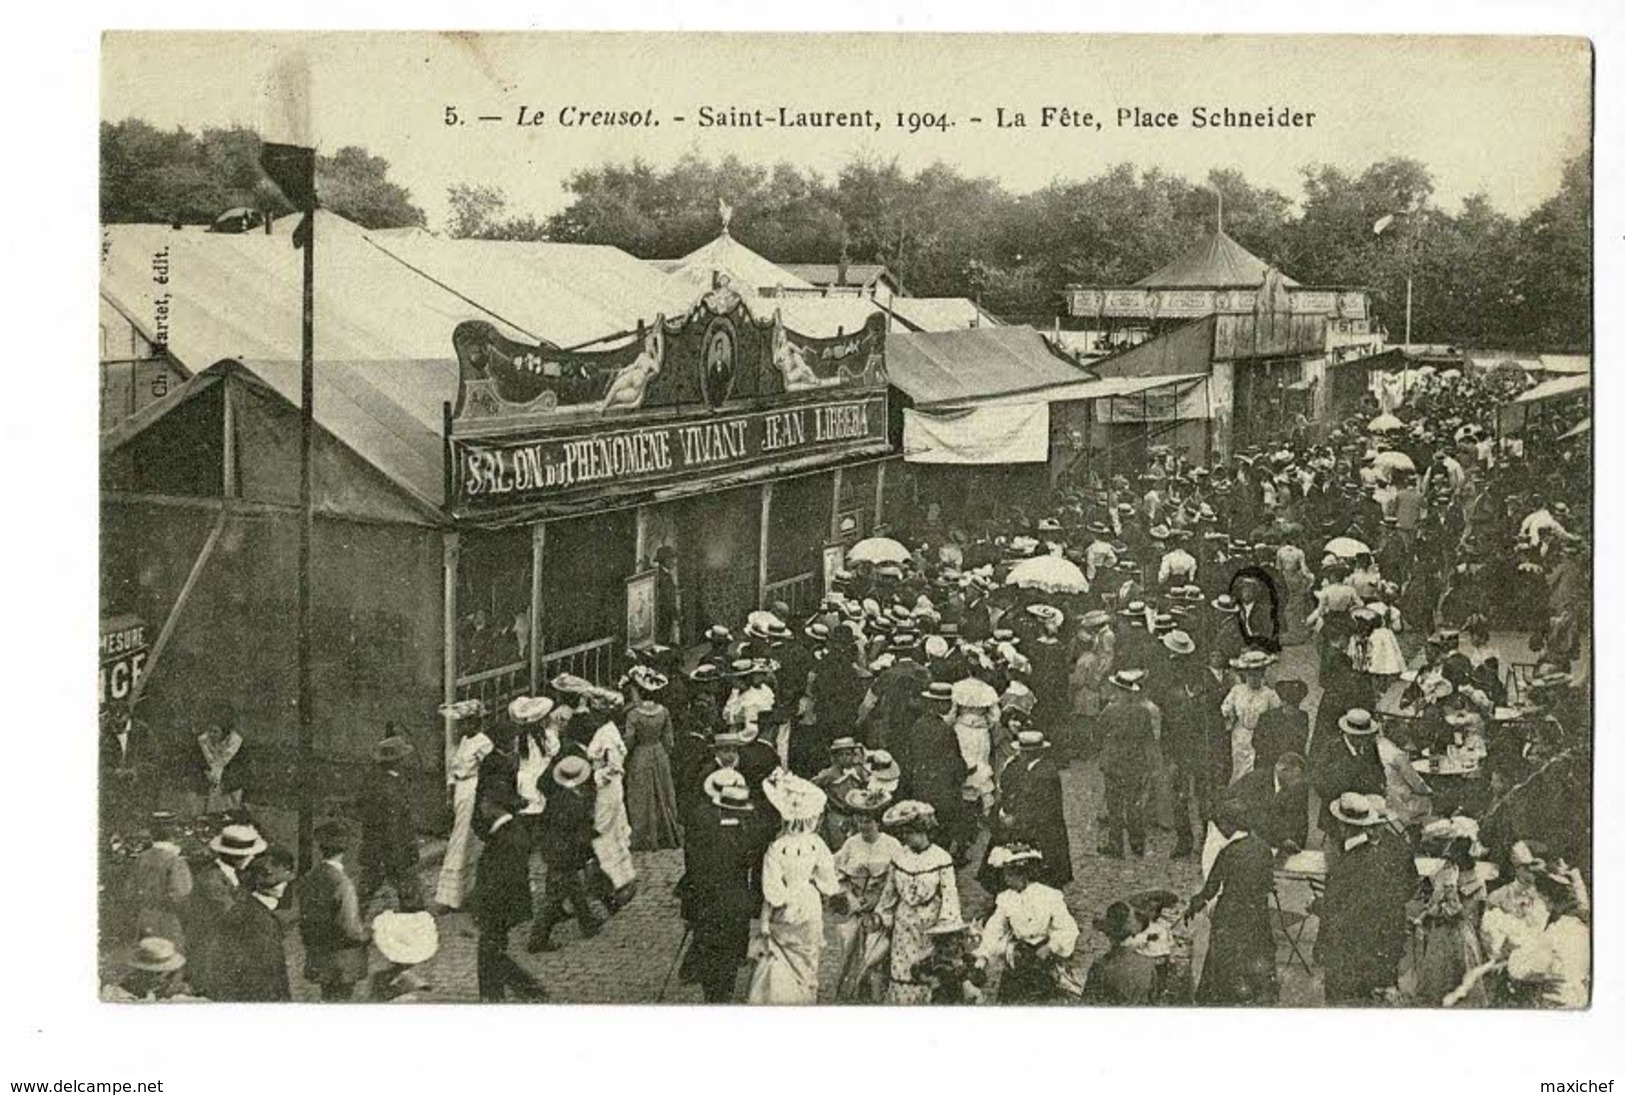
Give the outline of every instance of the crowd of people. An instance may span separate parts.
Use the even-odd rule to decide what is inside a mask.
[[[386,734],[355,814],[318,827],[319,863],[302,876],[241,817],[209,839],[212,863],[191,868],[173,838],[174,817],[156,817],[132,871],[133,956],[119,991],[138,998],[287,999],[267,916],[292,888],[309,979],[326,999],[352,999],[364,981],[385,998],[421,995],[404,959],[369,981],[368,945],[385,946],[359,911],[393,891],[391,916],[419,924],[464,909],[477,927],[479,997],[545,999],[546,987],[509,952],[511,931],[528,923],[525,951],[553,951],[595,934],[639,894],[635,852],[681,847],[685,869],[676,891],[686,931],[673,973],[712,1002],[1031,1002],[1269,1004],[1279,997],[1280,872],[1311,884],[1315,961],[1330,1004],[1583,1005],[1589,989],[1589,482],[1586,458],[1533,427],[1519,444],[1494,437],[1494,412],[1507,394],[1493,378],[1427,375],[1390,422],[1348,422],[1316,443],[1300,435],[1204,465],[1175,450],[1149,449],[1136,479],[1106,474],[982,521],[923,518],[855,548],[820,602],[799,615],[780,603],[710,627],[692,648],[642,648],[615,687],[564,674],[494,710],[473,699],[442,708],[459,733],[447,767],[454,823],[432,895],[420,892],[405,739]],[[1201,863],[1200,890],[1127,893],[1087,920],[1105,949],[1080,973],[1086,941],[1065,889],[1096,858],[1145,858],[1165,830],[1168,856]],[[1062,772],[1101,781],[1100,817],[1069,817]],[[229,794],[230,738],[201,742],[210,800]],[[1511,632],[1536,653],[1520,663],[1494,638]],[[117,723],[104,744],[104,764],[117,770]],[[820,989],[828,947],[839,978]]]

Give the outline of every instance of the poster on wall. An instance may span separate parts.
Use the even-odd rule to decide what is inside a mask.
[[[823,589],[826,594],[833,588],[836,573],[843,569],[846,545],[841,541],[833,541],[824,545],[822,552]]]
[[[102,620],[100,627],[98,697],[99,707],[105,711],[109,703],[128,703],[133,701],[137,685],[144,671],[150,649],[145,621],[133,615],[122,615]]]
[[[633,575],[626,580],[626,624],[627,646],[631,649],[640,649],[655,643],[657,638],[656,594],[659,570],[651,569]]]

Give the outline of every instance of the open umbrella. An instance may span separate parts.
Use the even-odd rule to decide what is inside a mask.
[[[1386,412],[1375,417],[1368,423],[1367,430],[1374,433],[1390,432],[1403,430],[1406,426],[1399,418],[1391,413]]]
[[[884,537],[871,537],[858,542],[849,549],[846,558],[847,562],[853,562],[875,564],[900,563],[908,561],[911,557],[907,548],[896,540]]]
[[[964,707],[977,708],[991,707],[997,703],[998,695],[991,685],[977,678],[969,677],[952,684],[952,702],[956,705]]]
[[[1036,589],[1047,593],[1070,594],[1087,592],[1088,584],[1083,571],[1074,563],[1060,555],[1044,555],[1021,561],[1012,567],[1004,583],[1022,589]]]
[[[1340,536],[1328,541],[1324,549],[1328,554],[1342,558],[1353,558],[1362,554],[1369,554],[1371,550],[1366,544],[1350,537]]]
[[[1412,472],[1416,471],[1413,459],[1404,453],[1396,450],[1390,450],[1377,454],[1373,465],[1380,471],[1391,472],[1397,470]]]

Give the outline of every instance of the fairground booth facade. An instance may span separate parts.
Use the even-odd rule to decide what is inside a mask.
[[[816,601],[840,550],[880,524],[892,433],[884,316],[814,299],[779,309],[716,275],[708,287],[671,277],[614,248],[436,239],[422,234],[371,232],[322,212],[316,216],[313,593],[313,686],[318,795],[341,795],[389,722],[414,740],[424,772],[439,772],[448,729],[434,712],[443,701],[477,696],[496,702],[565,670],[613,684],[630,645],[693,642],[711,622],[736,623],[747,610],[782,600],[798,613]],[[165,751],[187,755],[204,725],[234,720],[268,801],[288,793],[296,769],[295,618],[299,520],[300,256],[281,222],[268,232],[228,235],[139,224],[107,228],[103,248],[102,617],[103,701],[133,701]]]

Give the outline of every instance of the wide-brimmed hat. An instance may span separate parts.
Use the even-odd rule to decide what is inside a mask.
[[[703,784],[703,792],[712,804],[725,809],[745,810],[751,808],[749,784],[743,775],[734,768],[722,768],[707,776]]]
[[[573,789],[581,786],[592,777],[592,767],[590,762],[584,758],[576,756],[565,756],[556,763],[553,770],[553,781],[565,789]]]
[[[555,708],[556,703],[553,699],[543,696],[521,696],[513,700],[508,707],[509,718],[517,725],[529,725],[541,722]]]
[[[928,658],[937,659],[945,658],[951,653],[951,646],[948,640],[940,635],[928,635],[924,641],[924,653]]]
[[[1221,594],[1216,598],[1209,602],[1213,608],[1221,612],[1231,613],[1239,611],[1239,606],[1233,597],[1228,594]]]
[[[886,810],[882,818],[882,823],[887,827],[900,829],[916,827],[929,827],[935,823],[936,817],[934,808],[929,804],[915,800],[904,800],[894,804]]]
[[[1153,616],[1151,623],[1151,629],[1153,634],[1170,631],[1177,625],[1174,616],[1168,613],[1158,613]]]
[[[1102,609],[1093,609],[1082,614],[1077,621],[1080,630],[1094,630],[1109,625],[1111,618],[1109,613]]]
[[[901,778],[901,768],[893,756],[889,751],[881,749],[867,752],[865,759],[870,771],[870,779],[877,783],[895,785]]]
[[[1160,523],[1155,525],[1148,531],[1152,539],[1160,541],[1169,539],[1171,532],[1170,526]]]
[[[830,628],[822,622],[814,622],[807,625],[803,630],[805,636],[817,643],[827,642],[830,636]]]
[[[995,869],[1000,869],[1019,864],[1043,861],[1043,855],[1039,850],[1023,843],[1016,842],[1006,845],[997,846],[990,850],[986,861],[988,866]]]
[[[718,643],[726,643],[732,641],[732,633],[727,627],[720,625],[711,625],[704,634],[705,640],[714,645]]]
[[[953,684],[951,688],[952,701],[957,705],[966,708],[985,708],[994,706],[998,701],[998,694],[990,684],[975,677],[967,677]]]
[[[1182,630],[1174,629],[1159,636],[1159,640],[1166,649],[1177,655],[1184,655],[1192,653],[1196,650],[1196,644],[1189,634]]]
[[[265,851],[269,846],[256,828],[249,824],[228,824],[209,843],[208,848],[219,855],[236,856],[244,857],[257,855]]]
[[[991,641],[997,644],[1008,644],[1012,646],[1020,646],[1021,638],[1013,630],[1006,628],[998,628],[991,633]]]
[[[711,743],[713,750],[722,749],[736,749],[748,743],[749,739],[745,738],[736,728],[726,728],[717,732],[712,736]]]
[[[1265,651],[1256,649],[1249,649],[1241,652],[1237,657],[1230,659],[1229,663],[1232,668],[1243,670],[1261,670],[1273,664],[1276,660],[1275,656]]]
[[[1389,819],[1385,799],[1380,796],[1362,794],[1357,792],[1344,792],[1330,804],[1329,811],[1333,817],[1346,824],[1364,827],[1380,825]]]
[[[1132,692],[1137,692],[1141,690],[1142,683],[1147,675],[1145,669],[1133,668],[1125,668],[1112,673],[1108,679],[1111,684],[1120,689]]]
[[[1064,614],[1061,609],[1051,605],[1039,603],[1028,605],[1026,611],[1034,617],[1047,624],[1061,624],[1064,620]]]
[[[398,734],[388,736],[375,743],[372,750],[372,759],[378,763],[396,763],[406,759],[414,753],[414,748],[408,740]]]
[[[627,680],[644,694],[659,692],[669,686],[669,680],[666,675],[647,665],[635,665],[627,673]]]
[[[1372,715],[1368,710],[1361,708],[1354,708],[1347,711],[1339,718],[1338,725],[1342,733],[1353,736],[1367,736],[1377,733],[1378,727]]]
[[[476,717],[484,714],[486,710],[484,703],[478,699],[467,699],[450,703],[441,704],[438,709],[439,714],[445,718],[453,720],[461,720]]]
[[[1015,734],[1012,745],[1018,752],[1039,751],[1050,748],[1052,743],[1048,741],[1042,731],[1034,729],[1022,729]]]
[[[1119,611],[1119,615],[1126,617],[1143,617],[1145,611],[1147,607],[1146,603],[1142,600],[1132,600]]]
[[[173,941],[161,937],[151,936],[141,939],[132,947],[124,963],[130,969],[157,973],[178,970],[186,964],[186,958]]]
[[[763,794],[785,821],[810,821],[822,814],[827,803],[826,793],[814,783],[781,768],[769,775],[762,784]]]
[[[847,789],[842,796],[841,803],[847,812],[869,815],[878,815],[889,807],[893,799],[893,790],[886,786],[871,784]]]
[[[934,681],[924,690],[920,694],[921,698],[931,701],[946,703],[953,703],[953,691],[952,684],[948,682]]]
[[[372,921],[372,942],[387,961],[401,965],[417,965],[434,957],[439,947],[438,929],[433,915],[427,911],[401,912],[387,910],[378,914]]]
[[[724,676],[722,669],[714,663],[706,662],[698,665],[688,673],[688,677],[691,682],[701,684],[719,682]]]
[[[851,750],[861,750],[865,747],[855,738],[851,736],[840,736],[831,741],[828,750],[832,753]]]

